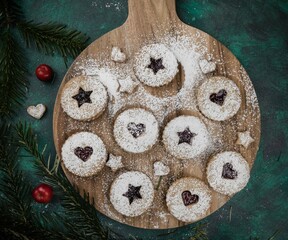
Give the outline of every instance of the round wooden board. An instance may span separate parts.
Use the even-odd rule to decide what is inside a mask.
[[[90,131],[101,137],[109,153],[123,156],[124,168],[114,174],[106,165],[99,174],[91,178],[80,178],[73,175],[62,165],[65,173],[69,180],[80,189],[81,195],[84,191],[89,193],[90,200],[95,199],[95,208],[107,216],[122,223],[137,227],[151,229],[165,229],[178,227],[187,224],[177,220],[170,214],[166,206],[165,198],[168,187],[177,179],[188,176],[197,177],[207,183],[205,171],[209,157],[195,161],[180,161],[168,155],[161,141],[163,128],[170,119],[182,114],[191,114],[199,116],[206,124],[211,134],[220,134],[223,144],[211,152],[210,157],[218,152],[228,150],[240,152],[248,162],[251,169],[255,159],[260,139],[260,112],[253,86],[246,72],[239,62],[229,50],[216,40],[204,32],[184,24],[178,19],[175,9],[175,0],[129,0],[129,16],[125,24],[98,39],[82,52],[69,69],[61,84],[55,104],[53,124],[54,140],[58,155],[61,156],[61,148],[66,139],[73,134],[80,131]],[[60,103],[60,94],[66,82],[72,78],[84,73],[78,65],[86,59],[93,59],[99,63],[99,67],[110,62],[111,67],[116,66],[110,59],[111,48],[116,45],[123,50],[128,58],[126,65],[132,68],[133,57],[137,51],[147,43],[160,42],[168,36],[178,39],[184,36],[192,40],[193,44],[206,48],[205,58],[210,57],[217,65],[216,71],[211,75],[218,76],[225,76],[233,80],[239,87],[242,97],[241,107],[236,116],[224,122],[214,122],[208,119],[197,110],[176,110],[170,113],[160,125],[160,138],[157,144],[149,151],[142,154],[130,154],[124,151],[116,144],[112,134],[114,117],[110,118],[107,109],[98,119],[88,122],[81,122],[74,120],[64,113]],[[165,159],[171,170],[168,176],[164,176],[158,189],[155,193],[155,197],[152,208],[140,216],[132,218],[123,216],[115,210],[109,200],[109,189],[116,176],[125,171],[136,170],[146,173],[152,180],[156,187],[159,178],[153,175],[153,162]],[[176,95],[185,79],[184,72],[180,65],[180,70],[173,82],[160,91],[156,89],[146,88],[149,93],[160,98],[168,92],[171,96]],[[213,191],[211,208],[207,212],[207,216],[221,207],[229,200],[228,196]],[[236,144],[237,138],[237,132],[241,132],[249,130],[255,141],[247,148]],[[128,101],[127,106],[132,105]],[[191,93],[192,99],[195,94]]]

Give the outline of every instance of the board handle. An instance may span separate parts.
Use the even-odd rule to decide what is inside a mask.
[[[179,19],[176,13],[176,5],[175,0],[128,0],[128,6],[129,12],[127,20],[129,22],[135,22],[143,26],[149,24],[153,26],[157,26],[157,22],[162,24],[166,22],[168,26],[168,23],[169,25],[171,21],[179,21]]]

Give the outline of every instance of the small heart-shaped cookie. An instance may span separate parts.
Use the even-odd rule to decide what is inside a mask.
[[[74,149],[74,154],[78,157],[83,161],[86,162],[92,154],[93,152],[93,148],[89,146],[84,147],[86,148],[78,147]]]
[[[113,47],[111,53],[111,59],[112,61],[122,63],[126,61],[126,56],[121,50],[119,47]]]
[[[154,175],[157,176],[164,176],[169,174],[170,170],[170,168],[161,162],[159,161],[158,161],[154,163]]]
[[[231,163],[227,163],[225,164],[224,164],[222,172],[222,177],[226,179],[232,179],[232,180],[236,178],[238,174],[236,170],[233,169],[233,165]]]
[[[145,132],[146,126],[142,123],[137,124],[133,122],[130,122],[127,127],[128,131],[131,133],[134,138],[137,138]]]
[[[217,103],[215,104],[222,106],[224,103],[225,99],[227,95],[227,94],[226,90],[222,89],[223,90],[218,91],[218,93],[213,93],[210,95],[210,99],[213,103]]]
[[[31,116],[37,119],[41,119],[44,114],[46,110],[46,106],[43,104],[39,104],[35,106],[29,106],[27,109],[27,113]]]
[[[190,191],[186,190],[188,191],[183,191],[182,194],[182,199],[185,206],[187,206],[198,202],[199,200],[199,196],[195,194],[192,195]]]
[[[212,72],[215,71],[216,67],[216,64],[213,62],[209,61],[205,59],[203,59],[199,61],[199,64],[201,69],[204,74],[207,74]]]

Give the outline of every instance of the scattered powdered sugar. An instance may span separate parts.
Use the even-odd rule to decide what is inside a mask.
[[[96,174],[102,169],[105,164],[107,156],[106,148],[104,144],[100,138],[96,135],[92,133],[88,132],[80,132],[71,136],[67,139],[62,147],[61,154],[63,162],[65,166],[69,171],[78,176],[85,177],[91,176]],[[81,160],[74,152],[76,148],[80,148],[84,149],[86,147],[91,147],[93,150],[93,152],[89,158],[85,161]]]
[[[168,190],[166,198],[167,205],[171,214],[179,220],[185,222],[189,222],[196,221],[206,215],[207,210],[210,208],[211,200],[212,199],[211,192],[208,187],[205,183],[195,178],[182,178],[173,183]],[[189,191],[193,195],[198,195],[199,199],[196,203],[185,206],[183,202],[182,195],[183,191]]]
[[[229,152],[223,152],[218,154],[214,156],[208,164],[207,171],[207,178],[210,185],[214,190],[223,194],[228,195],[232,195],[241,190],[245,187],[249,180],[250,176],[250,171],[249,166],[245,159],[240,154],[236,152],[232,152],[228,151]],[[227,179],[222,177],[223,166],[227,163],[232,164],[234,170],[237,171],[237,177],[234,179]]]
[[[115,179],[111,187],[110,194],[110,200],[116,210],[122,214],[126,216],[131,216],[129,217],[138,216],[143,213],[152,205],[154,196],[154,192],[153,185],[149,177],[145,174],[141,172],[135,171],[131,171],[122,174]],[[133,185],[135,187],[141,186],[140,191],[141,198],[135,199],[130,205],[127,197],[123,196],[128,190],[129,184]]]

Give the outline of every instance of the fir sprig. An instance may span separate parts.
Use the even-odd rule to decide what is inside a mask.
[[[44,23],[36,23],[32,21],[18,22],[17,26],[26,42],[27,47],[35,46],[37,50],[38,50],[47,54],[54,55],[55,52],[59,54],[64,58],[65,62],[67,62],[67,58],[70,56],[74,58],[82,51],[84,46],[83,43],[87,42],[88,38],[79,31],[75,30],[68,29],[66,25],[51,22],[43,24]]]
[[[42,239],[60,240],[64,239],[68,240],[69,239],[59,232],[49,230],[38,224],[36,216],[32,214],[31,207],[32,198],[31,195],[31,187],[28,183],[23,174],[19,169],[18,162],[18,148],[13,144],[14,142],[11,136],[12,128],[2,123],[0,130],[0,168],[1,174],[0,185],[1,193],[0,218],[0,233],[1,239],[7,239],[11,240],[16,239],[29,239],[33,240]],[[51,218],[49,221],[53,221]]]
[[[27,47],[34,47],[40,51],[50,55],[57,54],[62,56],[66,65],[69,57],[75,58],[87,45],[88,37],[79,31],[68,28],[67,25],[48,22],[49,23],[37,23],[26,19],[18,2],[14,0],[1,0],[0,3],[0,93],[1,97],[0,114],[0,119],[7,119],[12,117],[24,100],[25,94],[25,90],[27,87],[27,72],[26,65],[27,59],[25,59],[22,48],[15,39],[15,34],[17,28],[19,30],[26,43]]]
[[[0,111],[0,115],[1,119],[6,119],[12,116],[16,112],[14,112],[17,107],[22,104],[22,101],[25,96],[25,89],[27,86],[28,82],[26,78],[26,73],[27,71],[25,66],[26,60],[23,54],[23,50],[15,39],[10,29],[6,29],[2,34],[1,40],[0,63],[0,92],[1,100]]]
[[[41,177],[45,176],[43,180],[54,188],[60,190],[63,194],[61,197],[61,204],[69,213],[69,221],[65,219],[64,224],[68,230],[67,235],[74,239],[76,235],[78,240],[86,240],[88,235],[92,239],[108,239],[109,232],[99,221],[95,208],[86,201],[89,201],[89,197],[86,193],[83,199],[75,190],[66,177],[61,174],[55,166],[59,166],[59,159],[56,159],[55,163],[51,166],[47,166],[45,163],[45,158],[44,151],[40,151],[37,142],[35,134],[33,132],[31,127],[25,123],[20,123],[16,126],[16,130],[19,140],[20,147],[23,147],[34,159],[33,164],[36,171]]]
[[[197,224],[196,226],[192,228],[193,234],[193,236],[189,239],[192,240],[208,240],[208,237],[206,229],[207,225],[206,223],[199,223],[201,224]]]

